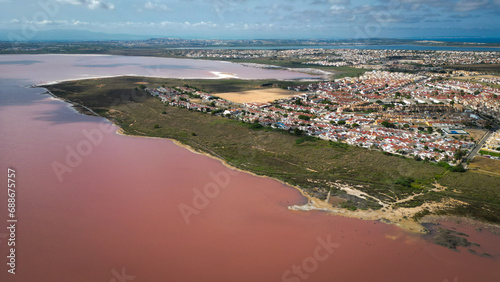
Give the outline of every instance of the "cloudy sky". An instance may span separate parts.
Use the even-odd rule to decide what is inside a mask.
[[[145,1],[125,0],[0,0],[0,29],[31,30],[76,29],[96,32],[190,38],[217,38],[226,39],[249,38],[298,38],[302,39],[317,38],[367,38],[380,37],[403,38],[462,37],[500,37],[500,0],[377,0],[373,1],[359,0],[278,0],[272,1],[250,0],[152,0]]]

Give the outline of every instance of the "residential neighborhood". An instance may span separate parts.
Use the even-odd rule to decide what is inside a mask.
[[[186,85],[184,87],[145,89],[152,95],[171,106],[181,107],[197,111],[211,113],[246,122],[302,134],[335,142],[340,142],[422,160],[438,162],[444,161],[453,164],[460,163],[462,159],[475,145],[476,140],[467,132],[467,128],[491,128],[500,118],[500,89],[474,83],[445,79],[439,77],[397,72],[372,71],[356,78],[343,78],[332,81],[288,87],[297,95],[265,103],[235,103]]]

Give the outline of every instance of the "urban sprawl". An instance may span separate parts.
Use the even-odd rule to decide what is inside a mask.
[[[259,127],[270,127],[308,136],[329,140],[433,162],[446,162],[451,165],[456,165],[468,159],[473,151],[490,154],[493,159],[500,150],[500,132],[486,134],[475,140],[466,130],[472,128],[494,129],[500,118],[500,82],[497,76],[483,76],[477,72],[449,70],[441,73],[422,70],[417,73],[380,71],[391,64],[424,65],[493,63],[500,63],[500,55],[495,52],[454,52],[438,51],[434,52],[385,50],[338,50],[304,49],[282,51],[270,50],[206,50],[186,51],[187,57],[232,56],[296,56],[307,59],[306,64],[324,64],[362,66],[370,65],[372,70],[356,78],[347,77],[325,82],[320,82],[288,87],[298,93],[288,98],[266,103],[234,103],[190,86],[145,88],[150,94],[173,106],[219,115],[253,124]],[[475,81],[452,79],[456,76],[476,76]],[[376,61],[386,60],[377,68],[373,67]],[[408,59],[412,53],[418,53],[412,61]]]

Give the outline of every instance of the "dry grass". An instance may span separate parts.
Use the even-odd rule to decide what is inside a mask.
[[[487,131],[488,130],[482,129],[467,129],[465,130],[469,133],[470,137],[474,138],[474,140],[479,141],[484,135]]]
[[[469,167],[472,171],[475,171],[480,173],[484,173],[486,174],[491,173],[495,175],[500,176],[500,161],[484,157],[476,156],[473,160]]]
[[[494,78],[499,76],[493,75],[478,75],[476,76],[458,76],[452,77],[453,79],[460,80],[465,80],[469,79],[474,80],[478,80],[482,78]]]

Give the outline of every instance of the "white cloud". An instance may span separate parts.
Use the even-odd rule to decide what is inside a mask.
[[[345,7],[340,5],[332,5],[330,8],[330,10],[340,10],[345,9]]]
[[[349,0],[329,0],[328,2],[335,5],[349,5],[351,1]]]
[[[171,10],[166,4],[155,2],[149,1],[144,4],[144,9],[152,10],[165,11],[169,11]]]
[[[346,10],[347,9],[343,6],[339,5],[332,5],[330,8],[331,13],[337,15],[337,14],[341,14],[345,12]]]
[[[63,26],[68,24],[68,21],[64,20],[44,20],[40,21],[36,21],[38,22],[30,21],[22,22],[25,23],[36,25],[47,26],[63,25]]]
[[[72,20],[72,21],[71,23],[76,26],[83,25],[89,25],[89,22],[82,21],[76,20]]]
[[[72,26],[70,25],[77,26],[90,25],[90,23],[89,22],[81,21],[73,19],[68,21],[69,20],[51,20],[45,19],[40,21],[36,21],[23,19],[21,20],[17,19],[13,19],[8,23],[17,25],[22,24],[28,24],[38,26]]]
[[[457,2],[455,8],[456,11],[464,12],[476,10],[481,8],[487,4],[488,2],[487,0],[479,1],[467,1],[461,0]]]
[[[112,10],[114,9],[114,5],[97,0],[56,0],[60,3],[65,4],[78,5],[82,5],[87,7],[90,9],[101,9]]]

